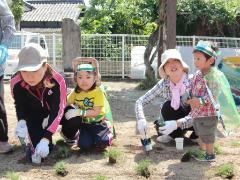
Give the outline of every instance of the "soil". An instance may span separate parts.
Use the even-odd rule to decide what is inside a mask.
[[[13,100],[10,91],[10,86],[7,82],[5,85],[5,103],[7,110],[9,128],[9,142],[14,145],[14,152],[7,154],[0,154],[0,179],[6,179],[5,175],[7,171],[13,171],[19,175],[23,180],[38,179],[82,179],[95,179],[101,175],[109,179],[125,180],[145,179],[144,177],[137,175],[135,168],[136,168],[137,162],[143,159],[150,159],[151,163],[149,168],[151,175],[149,179],[212,179],[222,179],[214,174],[211,170],[220,165],[230,162],[234,164],[234,174],[233,179],[240,179],[240,145],[239,145],[240,133],[235,134],[231,137],[223,138],[220,132],[216,142],[221,150],[221,154],[217,155],[216,162],[206,163],[208,162],[198,162],[194,160],[187,162],[181,162],[182,155],[188,150],[194,148],[198,148],[198,146],[190,143],[186,137],[184,144],[184,151],[176,151],[174,140],[167,144],[163,144],[156,142],[156,131],[152,122],[157,119],[158,113],[158,100],[145,108],[146,117],[148,121],[149,132],[153,145],[153,150],[146,155],[143,151],[139,137],[135,130],[136,122],[134,108],[135,110],[135,101],[147,91],[144,91],[135,89],[139,82],[126,81],[116,82],[107,81],[102,83],[107,86],[109,100],[112,110],[117,136],[113,143],[114,148],[121,150],[124,154],[123,158],[113,165],[109,165],[108,158],[104,158],[103,153],[98,152],[80,153],[79,150],[71,150],[71,155],[66,158],[57,158],[53,154],[43,161],[41,166],[28,163],[24,163],[21,161],[24,157],[20,144],[14,135],[14,129],[17,123]],[[66,169],[69,173],[64,177],[60,177],[56,175],[53,167],[56,162],[62,160],[66,162]],[[58,131],[54,136],[54,141],[61,139]]]

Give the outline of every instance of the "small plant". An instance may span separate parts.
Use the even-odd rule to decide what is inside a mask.
[[[108,149],[105,153],[104,151],[104,156],[109,158],[109,163],[113,164],[117,162],[117,158],[118,160],[122,155],[123,154],[120,150],[114,149],[110,148],[112,149]]]
[[[139,161],[137,166],[136,169],[137,174],[143,176],[147,178],[151,176],[150,175],[149,167],[151,163],[151,161],[147,159]]]
[[[12,180],[20,180],[20,176],[15,172],[11,171],[7,171],[5,176],[9,179]]]
[[[56,152],[56,153],[55,157],[58,158],[68,158],[70,155],[71,154],[70,151],[69,147],[65,146],[59,146]]]
[[[199,149],[195,149],[193,150],[189,150],[189,152],[191,155],[193,157],[197,159],[204,159],[205,157],[205,152]]]
[[[221,164],[218,168],[217,166],[216,172],[217,170],[216,175],[223,177],[223,178],[232,179],[232,178],[234,175],[234,167],[232,163],[227,163],[222,165]]]
[[[240,141],[235,140],[231,142],[231,146],[234,147],[240,147]]]
[[[65,162],[61,161],[59,162],[58,162],[54,165],[55,173],[58,175],[62,176],[66,176],[68,174],[68,170],[67,172],[65,165],[66,166]]]
[[[223,153],[221,148],[219,144],[214,144],[214,151],[218,156],[218,154],[222,154]]]
[[[107,180],[107,177],[103,175],[98,175],[93,179],[98,180]]]

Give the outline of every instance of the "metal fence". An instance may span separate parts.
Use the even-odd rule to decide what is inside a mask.
[[[146,46],[148,41],[148,36],[142,35],[127,35],[123,34],[111,35],[106,34],[102,35],[96,34],[83,34],[81,37],[81,49],[83,57],[92,57],[96,58],[99,62],[100,66],[100,71],[102,76],[123,77],[130,77],[131,71],[131,56],[132,48],[138,46]],[[215,37],[191,36],[176,36],[177,46],[187,46],[192,47],[196,45],[199,40],[210,40],[216,42],[220,48],[231,48],[238,49],[240,55],[240,38]],[[62,38],[61,34],[54,34],[44,34],[47,44],[49,55],[49,62],[56,67],[63,70],[62,49]],[[13,41],[12,45],[13,44],[22,39],[18,38]],[[25,45],[22,42],[17,44]],[[144,52],[140,52],[142,56]]]

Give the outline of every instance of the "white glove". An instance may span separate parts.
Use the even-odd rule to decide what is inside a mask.
[[[80,109],[69,109],[65,114],[66,119],[68,120],[75,117],[80,116]]]
[[[42,139],[41,140],[37,145],[35,150],[36,154],[40,155],[43,159],[44,158],[49,154],[49,140],[48,140],[44,138]]]
[[[173,131],[177,129],[177,122],[174,120],[170,120],[172,121],[165,121],[165,126],[161,127],[159,127],[159,133],[166,135],[168,135],[173,132]]]
[[[145,119],[141,119],[137,121],[137,127],[139,132],[141,136],[146,136],[147,127],[147,123]]]
[[[17,137],[26,138],[27,136],[28,130],[26,125],[26,121],[24,120],[19,120],[16,126],[15,130],[15,134]]]

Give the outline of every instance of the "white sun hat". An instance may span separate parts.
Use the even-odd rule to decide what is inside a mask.
[[[159,67],[159,73],[160,77],[166,79],[167,77],[167,76],[164,70],[164,66],[167,62],[167,61],[171,59],[175,59],[179,60],[183,67],[185,72],[188,73],[189,69],[189,67],[182,59],[180,52],[176,49],[167,49],[169,50],[165,50],[163,54],[161,56],[161,62],[162,62],[160,66]]]

